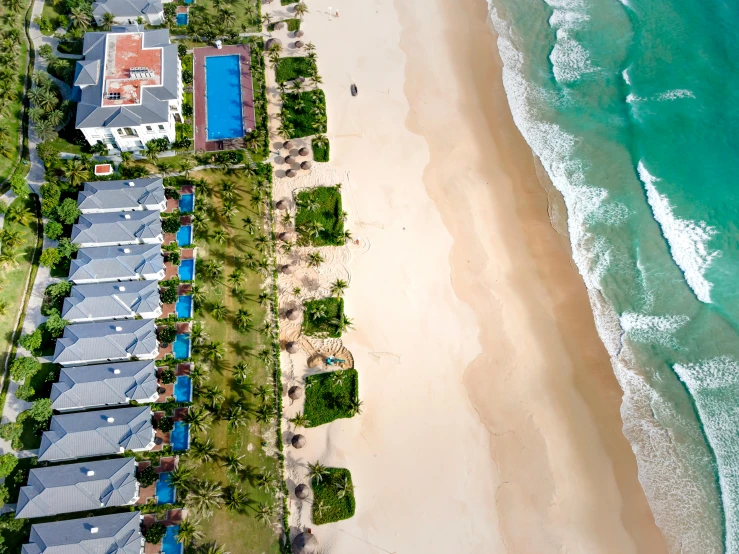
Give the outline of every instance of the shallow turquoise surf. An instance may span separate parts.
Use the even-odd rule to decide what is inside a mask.
[[[614,370],[624,391],[622,410],[625,431],[639,464],[639,477],[671,553],[739,553],[739,213],[739,22],[739,4],[716,0],[696,2],[662,0],[489,0],[504,68],[504,82],[514,120],[566,202],[573,257],[588,288],[599,333],[612,358]]]

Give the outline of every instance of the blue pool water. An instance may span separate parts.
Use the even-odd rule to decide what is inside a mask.
[[[171,484],[170,473],[161,473],[156,485],[157,504],[173,504],[175,501],[175,487]]]
[[[166,532],[162,542],[162,554],[182,554],[183,550],[183,544],[177,541],[176,536],[179,530],[179,526],[170,526],[166,528]]]
[[[181,226],[176,235],[177,243],[180,247],[186,246],[192,244],[193,231],[192,226],[188,225]]]
[[[184,26],[188,25],[188,14],[184,13],[180,13],[176,15],[177,26]]]
[[[189,425],[181,421],[174,422],[174,427],[170,434],[170,441],[173,451],[179,452],[187,450],[189,447]]]
[[[181,213],[191,213],[194,209],[194,194],[184,194],[180,196],[179,203],[179,209]]]
[[[174,397],[177,402],[192,402],[192,384],[190,376],[179,376],[176,380],[174,387]]]
[[[179,297],[176,303],[176,313],[178,318],[191,318],[193,311],[193,304],[191,296],[179,296]]]
[[[194,3],[194,0],[184,0],[184,4],[189,5]]]
[[[228,55],[226,56],[208,56],[205,61],[206,73],[207,140],[214,140],[243,137],[244,133],[242,110],[240,64],[240,55]]]
[[[176,359],[185,359],[190,357],[190,340],[189,335],[185,334],[178,334],[173,344],[173,354]]]
[[[190,281],[194,279],[195,263],[195,259],[184,259],[186,260],[181,260],[178,272],[179,277],[181,280]]]

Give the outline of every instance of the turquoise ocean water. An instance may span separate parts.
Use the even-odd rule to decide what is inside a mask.
[[[499,35],[499,49],[504,62],[504,82],[515,122],[566,201],[572,253],[589,291],[598,328],[624,392],[622,411],[625,433],[632,445],[639,465],[639,477],[671,553],[739,553],[739,228],[739,3],[720,0],[489,0],[492,21]]]

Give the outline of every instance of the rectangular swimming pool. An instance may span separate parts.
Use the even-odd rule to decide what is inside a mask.
[[[189,450],[189,425],[181,421],[176,421],[170,435],[170,441],[173,451],[178,452]]]
[[[192,244],[193,235],[193,231],[192,226],[188,225],[182,225],[179,229],[176,235],[177,244],[181,247],[187,246]]]
[[[162,554],[182,554],[184,548],[183,544],[177,541],[177,534],[179,531],[179,526],[174,525],[166,528],[165,536],[162,541],[162,548],[161,550]]]
[[[172,351],[175,359],[185,359],[190,357],[190,338],[188,334],[177,334],[174,342]]]
[[[186,13],[178,13],[177,15],[176,13],[176,18],[177,26],[187,26],[188,24],[188,14]]]
[[[194,209],[194,194],[181,194],[179,201],[179,209],[181,213],[191,213]]]
[[[178,376],[174,385],[174,397],[176,402],[192,402],[192,384],[190,376]]]
[[[175,501],[175,489],[170,480],[170,473],[163,473],[159,475],[159,479],[156,484],[156,488],[157,504],[173,504]]]
[[[180,265],[178,271],[178,275],[181,280],[187,281],[191,281],[194,279],[195,267],[195,259],[185,259],[180,261]]]
[[[241,88],[241,64],[239,55],[226,55],[224,56],[207,56],[205,60],[207,140],[218,140],[244,137]]]
[[[178,318],[191,318],[193,314],[193,302],[191,296],[179,296],[175,306],[176,312]]]

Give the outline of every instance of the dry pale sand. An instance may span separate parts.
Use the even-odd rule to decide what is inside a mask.
[[[344,191],[350,226],[363,242],[347,262],[352,277],[346,307],[357,328],[343,337],[359,368],[363,415],[306,431],[308,447],[288,453],[290,470],[320,457],[326,464],[350,468],[356,485],[357,513],[351,520],[312,528],[327,552],[340,553],[601,553],[665,553],[665,547],[638,482],[635,459],[621,431],[620,391],[594,327],[585,288],[570,259],[568,243],[553,230],[547,216],[547,195],[537,180],[531,154],[512,121],[501,84],[501,70],[484,0],[330,0],[332,11],[339,10],[340,18],[329,17],[327,6],[310,0],[304,38],[315,43],[328,100],[331,169],[348,177]],[[306,363],[300,354],[291,360],[300,370]],[[348,94],[352,81],[359,86],[359,97]],[[299,504],[293,500],[290,507],[299,515]]]

